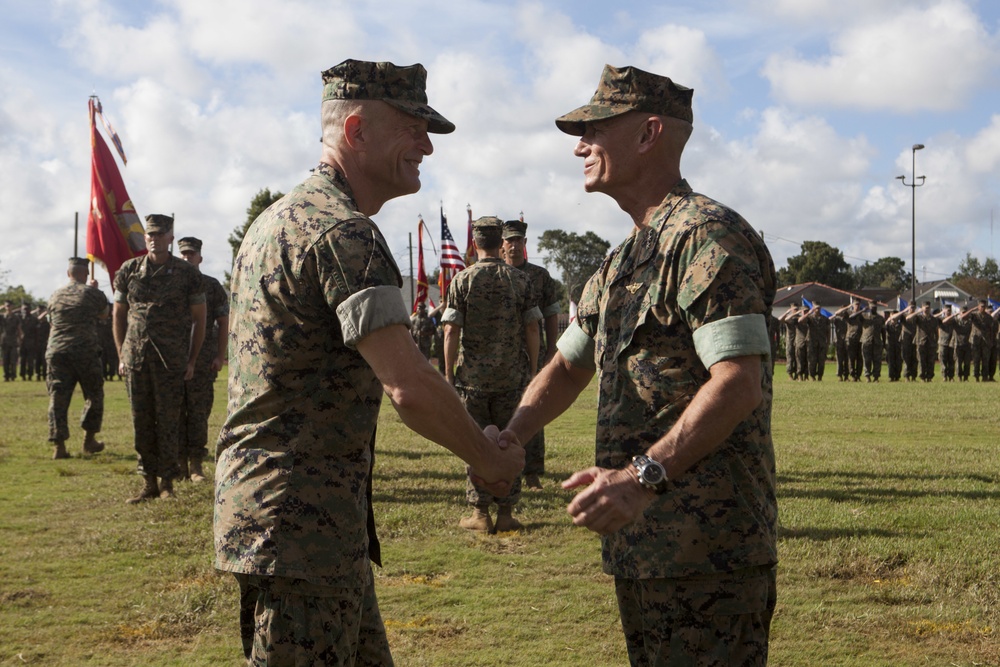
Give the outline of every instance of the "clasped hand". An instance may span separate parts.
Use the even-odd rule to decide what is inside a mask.
[[[514,434],[508,431],[503,432],[504,438],[497,427],[492,425],[484,428],[484,435],[495,444],[496,448],[492,451],[491,460],[486,467],[476,471],[470,465],[467,469],[468,475],[477,485],[482,487],[494,496],[503,497],[509,494],[514,481],[524,468],[525,456],[524,450]]]

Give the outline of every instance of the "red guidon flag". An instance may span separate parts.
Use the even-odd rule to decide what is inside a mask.
[[[418,305],[425,302],[430,301],[431,308],[434,308],[433,300],[429,299],[429,286],[424,263],[424,256],[422,244],[422,239],[425,227],[424,222],[420,216],[418,224],[418,267],[416,297],[413,307],[413,312],[416,312]]]
[[[100,102],[95,96],[89,100],[92,153],[91,199],[87,223],[86,251],[90,259],[104,264],[108,271],[113,285],[115,273],[126,260],[146,253],[143,227],[127,192],[115,160],[105,141],[97,130],[96,116],[100,114],[104,123]]]

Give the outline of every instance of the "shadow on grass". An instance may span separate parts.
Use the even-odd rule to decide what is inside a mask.
[[[863,537],[895,538],[900,536],[901,532],[874,528],[790,528],[779,525],[778,534],[779,539],[804,539],[818,542]],[[906,534],[911,537],[915,535],[911,531]]]

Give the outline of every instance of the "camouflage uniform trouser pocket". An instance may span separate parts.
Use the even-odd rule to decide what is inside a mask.
[[[331,665],[347,667],[391,667],[393,663],[375,594],[373,578],[369,569],[364,585],[355,587],[331,587],[291,578],[235,574],[240,586],[240,620],[243,649],[249,665],[281,665],[308,666]]]
[[[639,580],[616,578],[616,592],[631,665],[635,667],[668,667],[763,666],[767,664],[769,628],[776,601],[775,571],[774,567],[755,567],[730,573],[685,579],[651,579]]]

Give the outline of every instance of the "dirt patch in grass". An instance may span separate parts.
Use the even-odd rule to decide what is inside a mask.
[[[10,607],[25,608],[33,606],[49,598],[50,594],[46,592],[32,589],[25,589],[16,591],[4,592],[0,592],[0,607]]]

